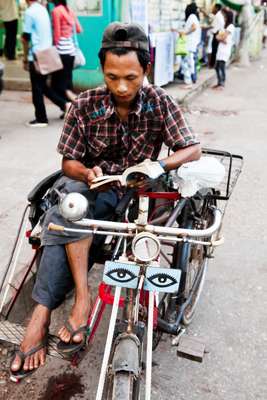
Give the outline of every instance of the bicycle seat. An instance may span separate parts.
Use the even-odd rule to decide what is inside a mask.
[[[27,198],[30,203],[36,202],[36,201],[41,199],[47,191],[54,183],[60,176],[62,173],[61,169],[49,175],[40,181],[31,191],[28,195]]]

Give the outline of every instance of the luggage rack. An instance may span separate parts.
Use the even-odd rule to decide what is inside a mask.
[[[220,204],[223,212],[225,212],[227,202],[230,198],[239,176],[242,170],[243,164],[243,158],[241,155],[233,154],[229,152],[205,148],[203,148],[202,153],[206,156],[211,156],[217,158],[220,162],[220,163],[224,165],[226,173],[224,179],[221,183],[218,188],[214,189],[214,193],[211,197],[215,199],[220,201]]]

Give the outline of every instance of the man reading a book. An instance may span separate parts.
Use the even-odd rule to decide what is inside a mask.
[[[115,22],[109,25],[104,32],[99,56],[106,86],[82,92],[76,99],[68,112],[57,149],[62,156],[62,167],[63,175],[54,186],[63,193],[77,191],[86,196],[90,203],[88,218],[108,220],[118,202],[120,192],[117,187],[109,187],[106,191],[89,190],[94,179],[103,175],[120,174],[127,168],[141,163],[145,160],[152,168],[157,166],[158,175],[168,170],[175,169],[185,162],[196,160],[200,157],[201,152],[199,143],[186,122],[178,105],[163,89],[143,83],[150,70],[150,59],[148,39],[140,25]],[[47,226],[49,222],[72,227],[72,223],[63,220],[59,212],[57,203],[51,190],[51,199],[53,206],[47,211],[43,222],[42,235],[42,243],[43,249],[33,294],[33,298],[37,303],[19,351],[11,364],[11,374],[23,377],[45,363],[46,349],[46,338],[52,310],[60,305],[71,288],[75,287],[75,300],[69,317],[58,333],[60,340],[58,347],[63,354],[71,354],[81,348],[85,341],[85,327],[91,304],[87,280],[88,260],[92,238],[87,234],[48,231]],[[174,151],[171,155],[157,161],[163,143]]]

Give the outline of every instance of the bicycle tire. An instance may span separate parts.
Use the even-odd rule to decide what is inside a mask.
[[[200,299],[200,298],[203,288],[205,280],[207,268],[207,258],[204,258],[203,262],[198,273],[200,276],[198,284],[196,286],[195,290],[192,294],[192,300],[189,304],[185,309],[182,317],[182,321],[183,325],[187,326],[190,325],[194,317],[196,308]]]
[[[177,313],[183,309],[181,319],[181,323],[187,327],[192,321],[202,292],[205,279],[209,255],[206,248],[202,244],[184,243],[177,243],[174,250],[173,257],[172,267],[181,270],[181,280],[179,290],[176,296],[169,296],[168,305],[168,314],[169,322],[175,322],[177,317]],[[213,192],[209,189],[207,189],[200,193],[196,197],[192,199],[192,208],[198,217],[197,219],[191,218],[191,214],[186,208],[181,216],[179,223],[184,227],[189,229],[200,228],[205,228],[202,224],[209,225],[211,216],[211,206],[216,205],[215,200],[210,196]],[[185,306],[185,302],[190,302]],[[174,303],[176,301],[176,308]]]
[[[205,280],[208,263],[208,258],[206,248],[202,245],[194,244],[190,244],[187,249],[186,264],[186,277],[185,290],[187,294],[191,291],[196,281],[197,283],[193,293],[191,295],[192,297],[190,302],[183,312],[182,321],[183,325],[187,326],[190,325],[194,317],[195,311],[198,303],[200,299],[204,284]],[[201,219],[204,220],[209,221],[210,215],[210,206],[216,205],[215,200],[209,197],[212,193],[209,188],[205,193],[205,198],[201,214]],[[190,274],[195,267],[195,277],[190,281]]]
[[[128,372],[122,372],[120,371],[115,373],[112,377],[109,378],[109,382],[106,399],[109,400],[140,400],[140,388],[139,379],[136,379],[132,373]]]

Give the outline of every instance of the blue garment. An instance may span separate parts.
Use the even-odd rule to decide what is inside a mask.
[[[39,50],[48,48],[52,46],[52,33],[51,24],[48,12],[46,8],[37,2],[33,2],[30,6],[25,12],[24,17],[24,21],[23,32],[31,35],[31,48],[29,51],[28,60],[33,62],[33,53]]]
[[[51,310],[57,308],[64,300],[66,295],[74,286],[72,275],[69,266],[64,244],[80,240],[91,234],[72,233],[68,232],[67,234],[59,235],[54,232],[43,229],[45,238],[42,239],[43,246],[38,268],[36,280],[32,295],[33,299],[39,304],[41,304]],[[88,211],[87,218],[92,218],[102,220],[110,220],[119,201],[118,195],[116,190],[111,189],[105,192],[97,192],[88,190],[88,185],[82,182],[74,180],[63,176],[53,185],[63,193],[76,192],[81,193],[87,197],[90,206]],[[44,224],[45,225],[52,221],[65,226],[71,226],[73,224],[63,219],[57,211],[58,206],[52,206],[46,213]],[[101,246],[101,237],[96,235],[90,253],[91,255],[93,247],[97,247]],[[50,198],[52,202],[57,199]],[[73,227],[77,228],[77,224]]]

